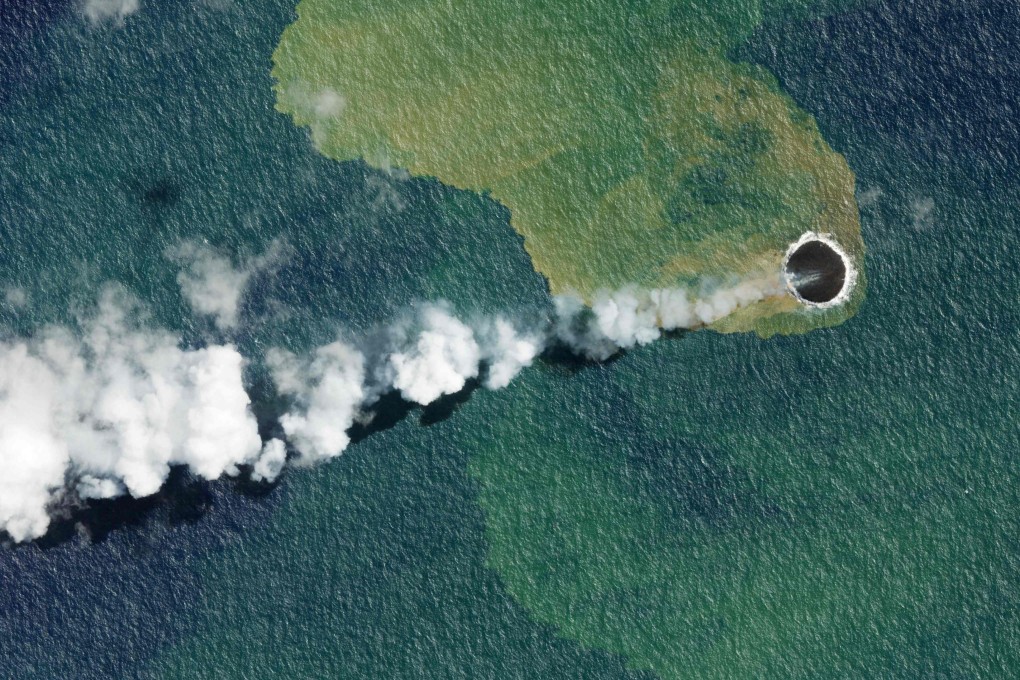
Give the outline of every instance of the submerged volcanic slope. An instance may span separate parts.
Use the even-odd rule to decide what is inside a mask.
[[[339,6],[325,0],[303,0],[298,6],[299,19],[285,31],[274,57],[278,108],[309,129],[320,151],[337,160],[361,159],[378,168],[400,167],[462,189],[486,192],[507,207],[537,270],[547,277],[552,293],[575,292],[590,300],[599,289],[638,286],[702,285],[727,279],[779,275],[786,247],[807,230],[834,236],[859,268],[863,253],[852,172],[823,139],[813,119],[784,94],[768,71],[727,59],[728,50],[743,41],[769,12],[746,12],[746,3],[661,0],[631,4],[607,0],[542,3],[529,0],[495,5],[427,0],[399,7],[358,0]],[[772,295],[715,324],[717,330],[794,333],[839,323],[854,313],[864,294],[858,285],[846,303],[824,309],[805,306],[792,295]],[[808,0],[787,0],[767,4],[771,13],[804,7]]]

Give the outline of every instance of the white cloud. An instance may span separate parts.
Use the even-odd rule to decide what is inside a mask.
[[[279,391],[294,401],[281,423],[288,439],[307,462],[337,457],[350,444],[349,429],[366,418],[368,409],[381,395],[395,390],[407,401],[427,406],[445,395],[458,393],[487,366],[485,385],[491,389],[503,389],[552,342],[560,342],[576,352],[597,360],[604,360],[622,349],[654,341],[665,330],[694,327],[714,322],[739,308],[771,295],[786,294],[778,275],[713,287],[699,295],[680,289],[645,290],[634,287],[599,294],[590,309],[578,297],[556,297],[555,314],[548,324],[521,331],[501,315],[481,320],[472,327],[455,316],[447,304],[426,305],[416,316],[392,325],[382,339],[365,338],[365,352],[339,341],[319,348],[309,359],[275,349],[266,356]]]
[[[254,481],[273,482],[279,476],[286,462],[286,447],[285,442],[279,439],[272,439],[264,445],[262,454],[254,465],[251,476]]]
[[[597,294],[592,307],[596,322],[596,328],[599,333],[620,348],[631,347],[636,344],[646,344],[655,340],[660,336],[657,307],[649,294],[634,287],[630,287],[611,292],[604,291]]]
[[[10,286],[4,289],[4,301],[9,308],[16,309],[20,309],[26,306],[28,302],[28,296],[27,292],[24,288],[16,286]]]
[[[592,309],[588,307],[580,297],[575,295],[565,294],[554,297],[554,308],[552,334],[557,341],[574,352],[599,361],[607,359],[619,350],[618,346],[597,329],[598,321]]]
[[[83,498],[98,499],[108,499],[117,497],[125,494],[126,490],[123,485],[118,480],[101,478],[90,475],[83,475],[78,481],[76,489],[77,493]]]
[[[537,332],[531,333],[521,333],[508,321],[501,317],[497,317],[482,331],[482,357],[488,365],[488,371],[485,382],[487,388],[495,390],[504,388],[525,368],[531,365],[533,361],[541,352],[545,343],[543,334]]]
[[[59,434],[58,410],[60,378],[41,358],[33,355],[25,343],[0,346],[0,440],[0,451],[3,455],[0,479],[0,528],[6,529],[17,542],[42,535],[49,525],[48,505],[60,494],[70,459],[68,441]]]
[[[879,186],[875,186],[863,191],[859,192],[857,196],[857,202],[862,207],[871,207],[877,204],[884,195],[884,191]]]
[[[319,146],[329,129],[341,121],[349,103],[345,95],[334,88],[304,81],[291,83],[280,94],[280,103],[296,113],[308,128],[314,143]]]
[[[698,294],[682,288],[648,290],[630,286],[614,291],[602,291],[597,294],[591,308],[587,308],[576,296],[559,296],[555,299],[556,315],[552,333],[558,340],[578,353],[595,360],[605,360],[620,350],[649,343],[659,338],[662,331],[699,327],[720,320],[740,308],[768,297],[786,293],[780,277],[776,275],[739,281],[729,285],[717,285]]]
[[[341,116],[347,105],[346,99],[334,89],[328,87],[318,91],[314,97],[313,109],[315,114],[319,118],[335,118]]]
[[[44,534],[52,510],[67,498],[109,498],[126,493],[142,497],[158,491],[173,465],[183,465],[206,480],[238,473],[239,466],[251,464],[253,480],[274,481],[287,462],[287,445],[297,452],[299,464],[336,458],[349,446],[351,426],[370,418],[370,407],[384,393],[397,391],[405,400],[423,405],[459,391],[484,372],[487,388],[503,389],[552,342],[599,361],[625,348],[653,342],[663,331],[712,323],[742,306],[785,291],[778,275],[695,290],[627,288],[599,293],[590,308],[575,297],[556,297],[553,317],[538,325],[517,326],[501,315],[465,323],[445,304],[431,304],[376,336],[364,337],[358,347],[338,340],[302,357],[282,350],[270,350],[265,358],[279,392],[291,401],[279,424],[286,438],[262,444],[242,378],[245,360],[232,345],[218,344],[188,351],[170,332],[143,326],[141,306],[112,287],[103,293],[96,313],[77,329],[52,328],[29,340],[0,343],[0,526],[19,542]],[[238,301],[252,273],[276,258],[275,252],[240,267],[205,247],[187,245],[174,255],[188,266],[179,280],[196,311],[214,316],[223,328],[236,324]]]
[[[666,330],[689,328],[694,322],[694,307],[688,292],[682,289],[654,289],[649,292],[650,301],[657,311],[659,325]]]
[[[195,312],[212,317],[219,329],[224,330],[235,327],[238,321],[240,302],[252,272],[235,268],[227,258],[218,254],[210,248],[192,243],[185,243],[174,253],[175,257],[185,265],[185,269],[178,273],[177,279],[182,292]]]
[[[934,217],[936,205],[934,199],[929,197],[911,199],[910,208],[912,215],[914,230],[922,230],[931,227],[934,222]]]

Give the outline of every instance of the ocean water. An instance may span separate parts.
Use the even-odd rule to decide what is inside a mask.
[[[153,500],[104,502],[61,523],[42,542],[0,550],[0,676],[16,678],[199,677],[1012,677],[1019,663],[1017,393],[1020,354],[1017,89],[1010,67],[1020,56],[1020,11],[1004,2],[879,2],[829,17],[766,25],[733,55],[768,67],[856,173],[869,280],[868,297],[857,316],[835,328],[773,339],[699,332],[670,337],[601,365],[548,357],[500,392],[473,390],[422,410],[388,402],[382,417],[339,460],[316,468],[291,470],[271,489],[231,481],[203,484],[180,474]],[[145,299],[155,320],[196,344],[218,332],[189,315],[165,252],[183,239],[201,239],[243,257],[281,240],[292,253],[282,268],[258,277],[244,303],[237,343],[247,356],[275,344],[300,350],[388,319],[414,302],[446,297],[463,311],[528,313],[549,301],[503,208],[485,197],[321,158],[304,132],[273,110],[269,58],[294,9],[283,1],[147,3],[121,27],[90,28],[71,3],[24,1],[0,8],[0,286],[22,290],[29,304],[0,309],[4,337],[33,334],[45,323],[72,321],[113,280]],[[257,364],[249,374],[264,435],[271,434],[278,407]]]

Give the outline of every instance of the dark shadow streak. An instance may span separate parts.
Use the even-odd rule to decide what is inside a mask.
[[[115,530],[133,526],[140,526],[152,520],[159,520],[171,526],[197,522],[211,509],[213,496],[208,482],[195,478],[183,467],[174,467],[160,491],[150,497],[140,498],[124,496],[108,500],[92,500],[79,507],[66,508],[51,524],[47,534],[34,542],[44,549],[53,548],[77,537],[83,537],[93,543],[101,543]]]
[[[481,384],[480,380],[474,379],[467,382],[466,387],[459,392],[441,398],[424,408],[419,420],[420,425],[427,427],[444,421],[451,417],[459,408],[469,400],[472,394]]]
[[[44,549],[50,549],[77,538],[83,538],[93,543],[101,543],[114,531],[125,528],[141,526],[149,522],[162,522],[169,526],[197,522],[213,509],[214,503],[213,484],[227,484],[232,492],[255,498],[262,498],[273,492],[279,482],[267,483],[250,479],[251,466],[242,466],[240,475],[211,482],[194,477],[184,466],[172,467],[169,477],[159,492],[144,499],[124,496],[108,500],[92,500],[58,509],[46,535],[26,545],[34,544]],[[373,435],[390,429],[401,423],[415,410],[420,410],[419,426],[428,427],[447,421],[465,404],[482,384],[481,377],[470,380],[461,391],[443,397],[424,407],[404,400],[396,390],[385,394],[373,405],[371,421],[356,424],[348,431],[353,445]],[[283,436],[278,420],[286,409],[286,404],[276,393],[269,377],[263,370],[248,373],[249,391],[260,434],[264,441]],[[537,359],[544,365],[560,370],[567,376],[614,363],[627,353],[622,351],[602,362],[583,358],[562,345],[553,345]],[[664,338],[681,338],[686,331],[664,333]]]

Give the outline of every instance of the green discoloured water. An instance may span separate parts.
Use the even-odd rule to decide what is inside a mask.
[[[299,20],[286,30],[274,58],[280,109],[308,128],[323,153],[338,160],[363,158],[376,167],[398,166],[460,188],[484,191],[507,207],[537,270],[547,277],[553,294],[575,292],[589,298],[605,287],[690,285],[737,276],[761,277],[778,273],[786,247],[806,231],[832,233],[861,268],[863,253],[852,175],[844,160],[830,149],[810,117],[783,94],[766,70],[729,60],[725,55],[767,17],[808,6],[804,0],[764,4],[753,2],[507,2],[494,7],[472,2],[420,2],[398,6],[366,0],[354,3],[306,0],[298,5]],[[841,322],[854,313],[864,295],[863,276],[849,303],[828,311],[805,310],[788,296],[771,296],[718,325],[718,329],[792,333]]]

